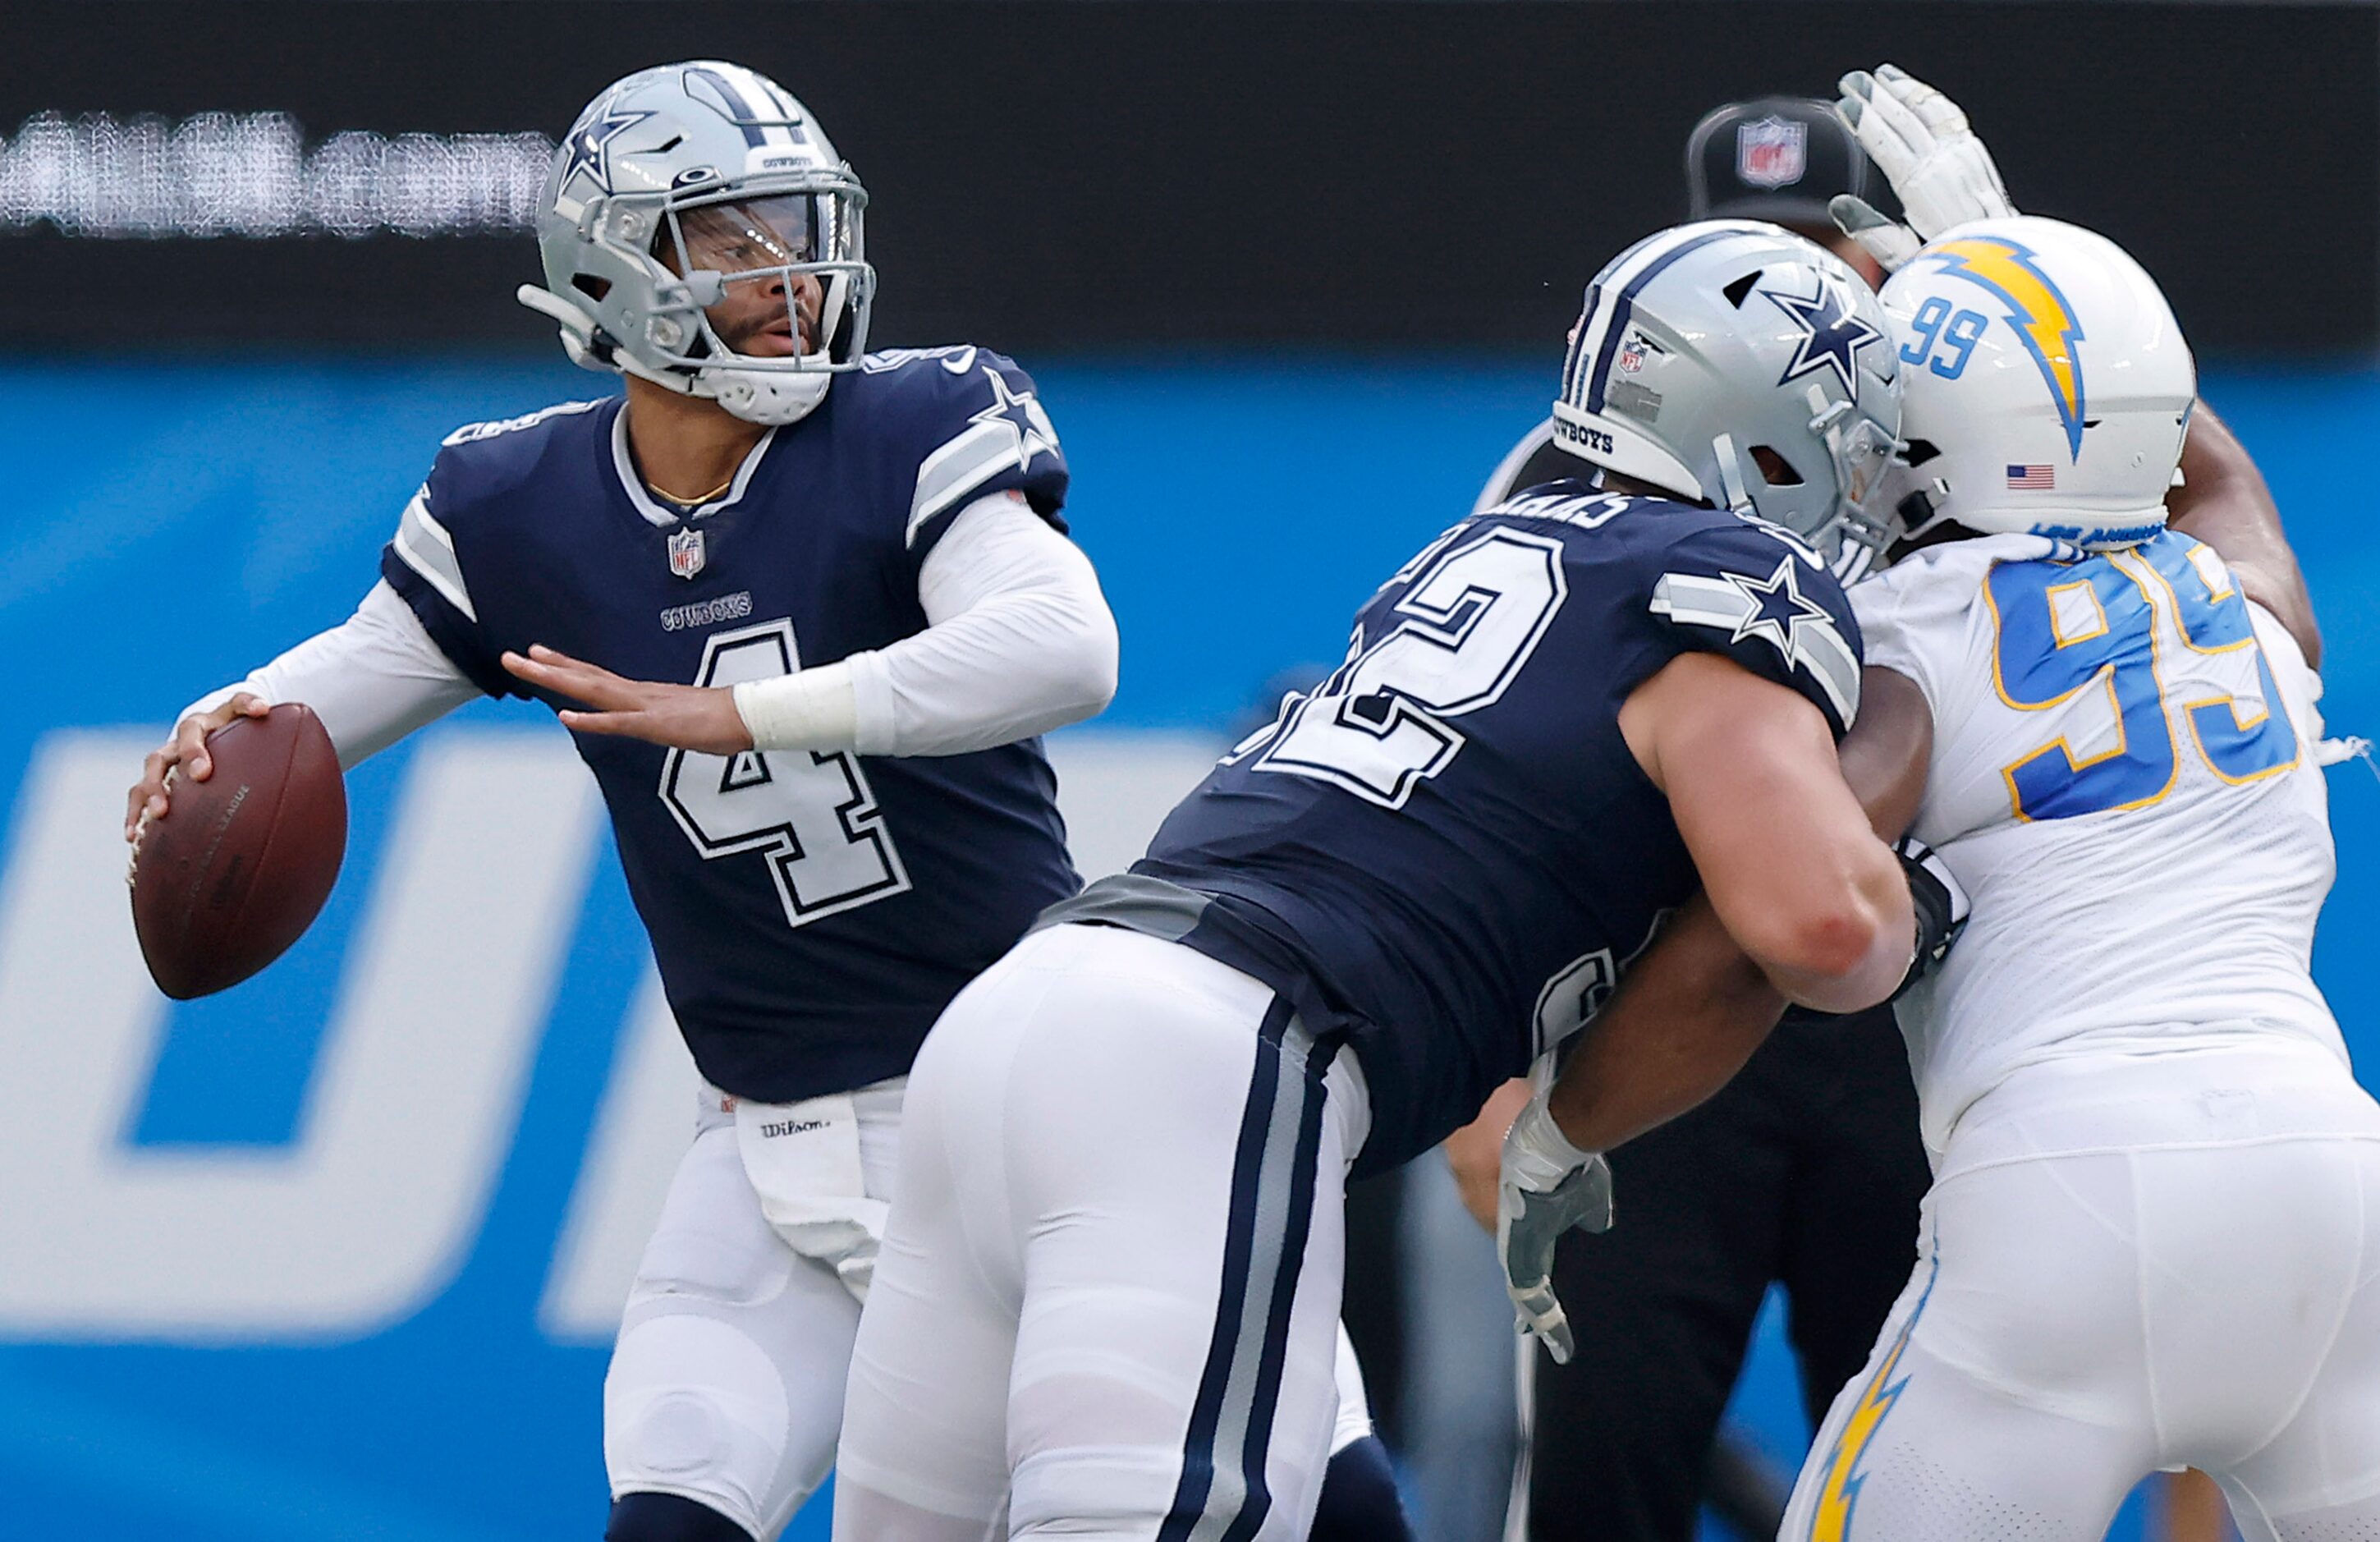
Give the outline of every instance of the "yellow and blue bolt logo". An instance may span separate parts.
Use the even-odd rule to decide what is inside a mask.
[[[1909,1377],[1899,1373],[1901,1360],[1935,1282],[1929,1274],[1926,1289],[1861,1392],[1831,1449],[1812,1518],[1808,1542],[1850,1542],[1854,1508],[1866,1475],[1859,1469],[1885,1420],[1908,1386]],[[1933,1267],[1938,1275],[1938,1258]]]
[[[1949,241],[1926,250],[1924,259],[1938,262],[1943,272],[1978,285],[2000,299],[2008,309],[2005,318],[2026,344],[2050,394],[2069,440],[2070,455],[2078,460],[2085,417],[2085,389],[2082,363],[2074,346],[2085,334],[2070,304],[2038,263],[2031,249],[2003,237],[1973,237]]]

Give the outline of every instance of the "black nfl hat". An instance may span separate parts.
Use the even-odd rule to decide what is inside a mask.
[[[1812,99],[1779,96],[1719,106],[1703,118],[1691,134],[1686,152],[1690,218],[1755,218],[1791,225],[1831,227],[1827,203],[1836,194],[1852,193],[1881,206],[1891,205],[1888,190],[1849,128],[1837,118],[1828,103]]]

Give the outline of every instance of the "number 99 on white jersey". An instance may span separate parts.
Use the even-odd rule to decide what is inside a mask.
[[[1905,1005],[1928,1142],[1938,1148],[1957,1113],[2018,1065],[2050,1054],[2143,1048],[2272,1032],[2311,1036],[2344,1055],[2329,1013],[2307,971],[2313,925],[2335,870],[2324,785],[2307,748],[2320,737],[2319,684],[2285,632],[2250,602],[2211,549],[2170,530],[2131,549],[2086,554],[2034,536],[1998,536],[1931,547],[1850,591],[1866,640],[1865,662],[1911,677],[1931,704],[1936,739],[1915,833],[1944,855],[1973,900],[1973,921],[1939,977]]]

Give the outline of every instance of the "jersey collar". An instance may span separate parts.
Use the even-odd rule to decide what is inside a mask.
[[[625,403],[614,413],[611,429],[612,460],[615,474],[633,508],[649,523],[660,528],[674,528],[691,520],[703,518],[737,504],[745,494],[749,482],[772,444],[778,430],[771,426],[745,456],[727,490],[717,498],[681,514],[674,506],[654,497],[638,474],[629,451],[626,430],[627,407]]]

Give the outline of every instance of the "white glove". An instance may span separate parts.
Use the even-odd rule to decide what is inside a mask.
[[[1573,1348],[1572,1336],[1549,1277],[1559,1235],[1576,1225],[1598,1232],[1612,1223],[1611,1174],[1603,1156],[1575,1148],[1561,1133],[1540,1091],[1515,1120],[1503,1143],[1499,1184],[1497,1245],[1520,1330],[1542,1338],[1557,1365],[1568,1362]]]
[[[1887,63],[1871,74],[1861,70],[1842,77],[1836,110],[1901,200],[1907,224],[1896,224],[1864,200],[1846,193],[1830,200],[1829,212],[1838,225],[1888,271],[1898,270],[1924,244],[1960,224],[2016,214],[1992,156],[1972,129],[1962,110],[1942,92]]]

